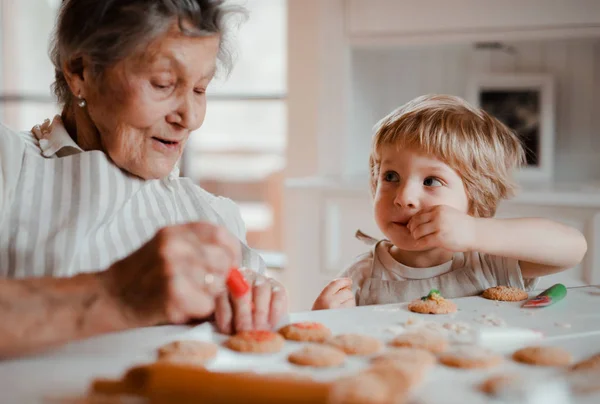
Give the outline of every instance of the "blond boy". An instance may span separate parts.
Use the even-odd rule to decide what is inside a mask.
[[[479,294],[488,287],[503,285],[531,290],[535,285],[537,278],[573,267],[581,261],[587,249],[585,238],[576,229],[541,218],[494,219],[499,201],[512,197],[517,188],[511,174],[524,162],[524,151],[516,135],[495,118],[454,96],[435,95],[420,97],[395,110],[377,124],[370,158],[371,182],[375,220],[386,239],[375,242],[371,251],[362,255],[336,279],[327,285],[314,303],[313,310],[407,301],[426,295],[430,289],[439,289],[444,296],[452,298]]]

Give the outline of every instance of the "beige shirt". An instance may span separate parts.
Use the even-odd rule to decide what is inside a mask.
[[[352,279],[357,305],[385,304],[409,301],[427,295],[431,289],[438,289],[444,297],[452,298],[477,295],[487,288],[500,285],[510,286],[530,290],[535,287],[538,279],[523,279],[517,260],[474,252],[466,253],[455,253],[451,261],[429,268],[413,268],[396,261],[389,252],[393,244],[387,240],[373,241],[374,245],[370,251],[358,257],[352,265],[340,274],[340,277],[348,277]]]
[[[84,151],[70,138],[58,116],[29,132],[16,133],[0,124],[0,277],[17,278],[43,276],[71,276],[78,273],[102,270],[114,262],[130,254],[150,239],[161,227],[195,221],[211,222],[225,227],[242,242],[243,266],[262,272],[265,267],[260,256],[245,245],[245,227],[237,207],[231,200],[210,194],[188,179],[179,177],[177,171],[160,180],[144,180],[132,176],[115,165],[106,154],[100,151]]]

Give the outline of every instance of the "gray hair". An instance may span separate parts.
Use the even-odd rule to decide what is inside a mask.
[[[228,17],[237,16],[244,20],[247,15],[243,7],[232,5],[224,6],[224,0],[63,0],[59,13],[49,55],[55,67],[55,80],[52,87],[60,105],[69,106],[74,100],[63,71],[63,64],[67,64],[72,73],[81,73],[83,68],[83,55],[90,59],[92,74],[99,78],[106,69],[147,45],[154,39],[167,31],[175,19],[178,23],[179,28],[185,35],[200,36],[220,35],[220,46],[217,58],[219,70],[225,70],[227,75],[232,69],[232,54],[227,46],[226,25]]]

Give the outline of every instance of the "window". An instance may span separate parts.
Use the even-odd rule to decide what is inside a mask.
[[[281,213],[280,204],[286,142],[286,73],[287,21],[286,0],[235,0],[249,10],[249,19],[234,31],[231,43],[237,56],[233,71],[227,79],[218,76],[209,87],[207,115],[203,126],[191,136],[182,164],[182,174],[190,177],[210,192],[231,198],[238,203],[248,231],[248,242],[251,247],[272,252],[281,250]],[[48,56],[48,45],[60,0],[0,0],[0,121],[15,129],[26,130],[59,112],[50,90],[54,71]]]

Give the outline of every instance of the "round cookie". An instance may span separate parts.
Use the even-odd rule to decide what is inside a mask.
[[[490,368],[498,365],[503,361],[503,357],[491,351],[478,346],[460,346],[440,354],[438,358],[441,363],[447,366],[466,369],[477,369]]]
[[[371,361],[372,365],[369,369],[378,370],[389,372],[388,368],[394,368],[396,372],[403,374],[402,378],[406,380],[410,386],[415,386],[421,382],[429,369],[433,367],[435,363],[435,356],[427,351],[408,348],[404,348],[406,350],[420,352],[417,354],[404,354],[396,355],[396,359],[390,359],[385,357],[384,354],[379,355]],[[401,350],[402,348],[398,348],[395,350]],[[406,361],[403,360],[402,355]]]
[[[571,354],[562,348],[550,346],[530,346],[516,351],[512,354],[515,361],[527,364],[541,366],[565,366],[571,363],[572,359]]]
[[[380,354],[372,358],[370,362],[374,365],[383,364],[396,364],[404,366],[405,365],[411,368],[420,368],[427,369],[436,364],[436,357],[430,352],[424,349],[405,347],[398,347]]]
[[[393,392],[393,388],[384,380],[379,375],[372,373],[362,372],[356,375],[344,377],[333,381],[328,396],[327,402],[338,404],[388,404],[392,402]]]
[[[404,402],[409,390],[420,382],[421,382],[425,372],[412,372],[406,367],[402,368],[391,364],[379,364],[377,365],[373,365],[359,374],[364,375],[375,375],[389,387],[391,396],[390,402],[396,403],[400,402]]]
[[[600,371],[600,354],[596,354],[571,366],[570,370],[573,371],[596,371],[596,370]]]
[[[513,301],[511,302],[522,301],[528,299],[528,293],[521,289],[512,287],[504,286],[497,286],[486,289],[481,295],[483,297],[487,299],[501,301]]]
[[[165,361],[175,363],[195,365],[202,365],[216,356],[218,351],[218,346],[214,343],[195,340],[177,340],[159,347],[157,353],[159,361]]]
[[[334,367],[342,365],[346,359],[346,354],[340,350],[331,346],[323,345],[308,345],[292,353],[288,357],[289,362],[301,366],[324,367]]]
[[[423,349],[432,353],[437,354],[446,350],[448,346],[448,342],[444,336],[438,332],[427,330],[421,330],[419,331],[414,331],[401,334],[397,336],[389,342],[390,345],[396,347],[409,347]]]
[[[263,330],[253,330],[249,331],[244,331],[234,335],[225,341],[225,346],[235,351],[247,353],[273,353],[278,352],[283,348],[285,340],[280,334],[269,331]]]
[[[304,342],[323,342],[332,336],[331,332],[327,327],[320,323],[316,322],[301,322],[297,323],[289,324],[280,329],[279,332],[285,339]]]
[[[328,340],[327,344],[334,346],[349,355],[368,355],[373,354],[379,351],[383,348],[383,344],[376,338],[370,336],[355,334],[340,334]]]
[[[441,297],[437,299],[416,299],[409,303],[408,308],[412,312],[424,314],[446,314],[453,313],[457,311],[457,306],[452,302]]]
[[[519,380],[517,376],[513,375],[504,374],[502,375],[494,375],[484,380],[479,386],[480,391],[486,394],[491,395],[497,395],[506,388]]]

